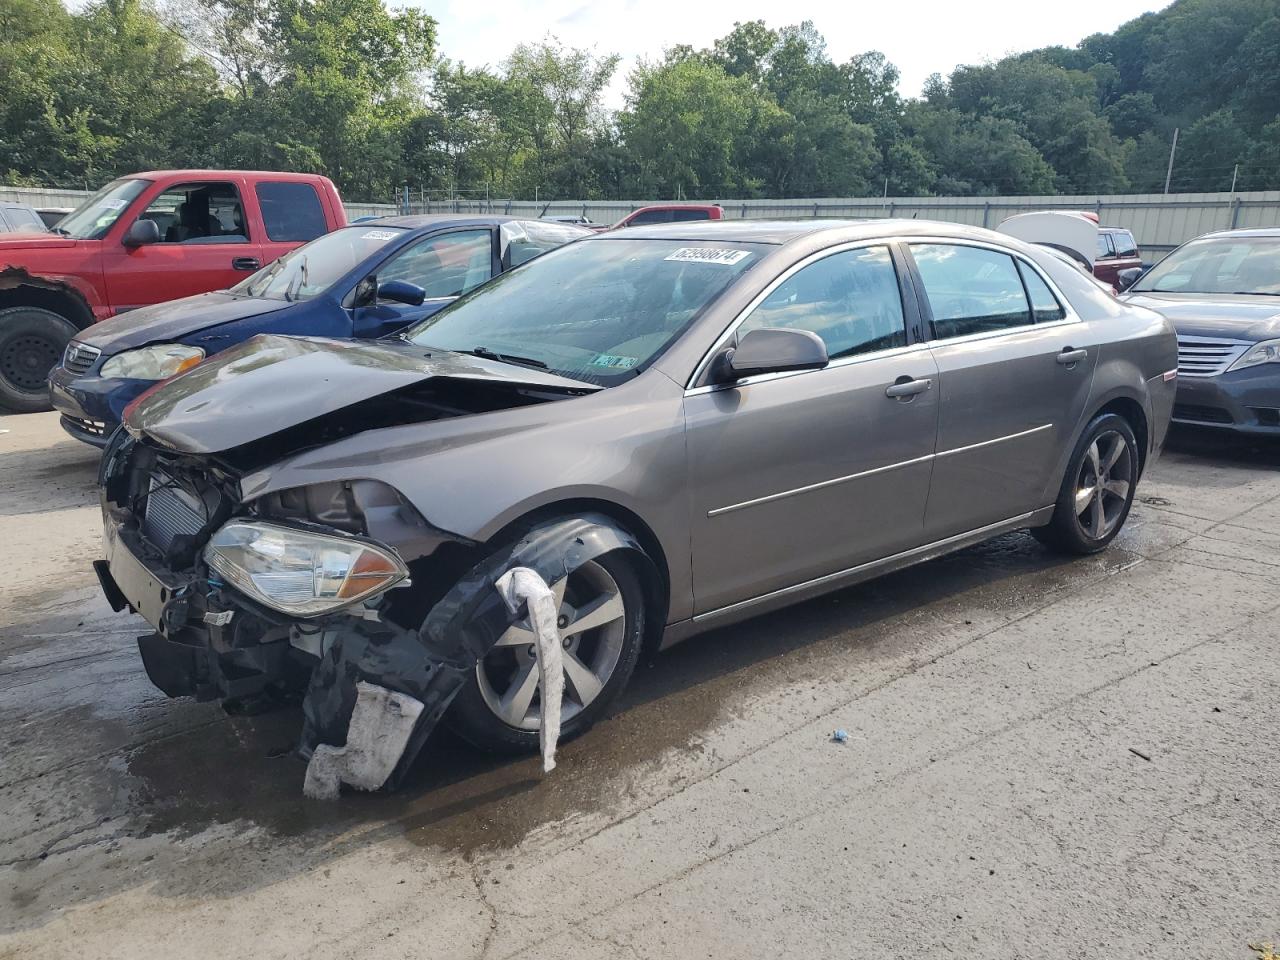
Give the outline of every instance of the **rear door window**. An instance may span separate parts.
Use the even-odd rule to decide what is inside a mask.
[[[910,245],[932,314],[934,338],[945,339],[998,331],[1027,325],[1032,322],[1026,293],[1013,258],[1007,254],[984,248],[959,245],[922,243]]]
[[[1109,234],[1100,231],[1097,236],[1097,252],[1096,259],[1100,260],[1104,259],[1108,259],[1114,256],[1114,252],[1111,239]]]
[[[739,327],[739,335],[758,328],[785,328],[807,330],[823,338],[830,359],[834,359],[906,345],[905,323],[897,276],[888,247],[874,246],[835,253],[806,266],[784,281],[758,305]]]
[[[1017,262],[1018,269],[1023,279],[1036,323],[1045,323],[1064,319],[1066,315],[1064,309],[1046,283],[1037,272],[1024,262]]]
[[[309,241],[328,232],[328,226],[319,197],[313,185],[305,182],[275,181],[258,182],[255,188],[268,238],[276,242],[304,242]]]
[[[8,222],[12,230],[20,230],[24,231],[35,230],[44,232],[46,228],[41,220],[34,210],[20,206],[4,207],[4,217]]]

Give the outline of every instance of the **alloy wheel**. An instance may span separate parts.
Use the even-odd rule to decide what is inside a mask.
[[[1082,531],[1089,538],[1095,540],[1103,539],[1114,531],[1124,515],[1133,481],[1133,455],[1129,444],[1119,432],[1111,430],[1100,433],[1091,443],[1084,456],[1077,481],[1074,502],[1076,517]]]
[[[617,581],[602,565],[591,561],[550,586],[559,604],[559,624],[563,647],[565,687],[561,713],[562,725],[582,711],[600,695],[616,668],[624,646],[627,625],[625,602]],[[479,690],[488,709],[508,726],[531,731],[539,730],[541,707],[534,635],[527,618],[514,623],[476,667]]]

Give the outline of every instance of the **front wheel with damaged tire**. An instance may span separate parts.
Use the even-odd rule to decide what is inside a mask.
[[[561,711],[561,741],[570,739],[590,728],[622,691],[635,668],[644,641],[646,605],[641,579],[623,552],[614,552],[591,560],[550,586],[559,603],[558,625],[563,645],[565,688]],[[541,707],[534,634],[526,617],[512,624],[489,653],[477,663],[475,672],[459,693],[448,715],[448,724],[463,738],[482,749],[505,753],[532,753],[538,751]]]

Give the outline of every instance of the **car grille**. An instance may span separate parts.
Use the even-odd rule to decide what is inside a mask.
[[[97,360],[102,352],[97,348],[73,341],[67,345],[63,360],[63,366],[72,373],[78,375],[87,372]]]
[[[1233,422],[1231,415],[1226,411],[1215,407],[1190,404],[1175,404],[1172,415],[1175,420],[1195,422],[1229,424]]]
[[[78,432],[100,438],[105,438],[107,433],[105,423],[101,421],[81,418],[63,414],[62,419]]]
[[[1178,338],[1178,371],[1180,376],[1203,377],[1217,376],[1222,373],[1253,344],[1247,341],[1182,336]]]
[[[143,533],[150,542],[163,551],[167,550],[178,536],[194,536],[202,530],[208,519],[203,501],[194,494],[180,486],[176,481],[161,472],[152,476],[149,492],[146,500],[143,527]]]

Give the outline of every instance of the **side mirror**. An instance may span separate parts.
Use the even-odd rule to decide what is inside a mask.
[[[1133,286],[1143,274],[1143,268],[1137,267],[1131,267],[1118,272],[1117,276],[1116,285],[1117,289],[1122,292]]]
[[[719,383],[727,383],[758,374],[816,369],[826,367],[829,361],[825,344],[819,336],[810,331],[785,328],[759,328],[748,332],[735,347],[726,347],[713,363],[713,381]]]
[[[122,241],[124,246],[132,248],[162,242],[158,224],[153,220],[145,218],[139,218],[133,222],[126,232]]]
[[[377,294],[377,299],[401,303],[413,306],[421,305],[426,298],[426,292],[424,288],[406,281],[392,280],[378,285]]]

